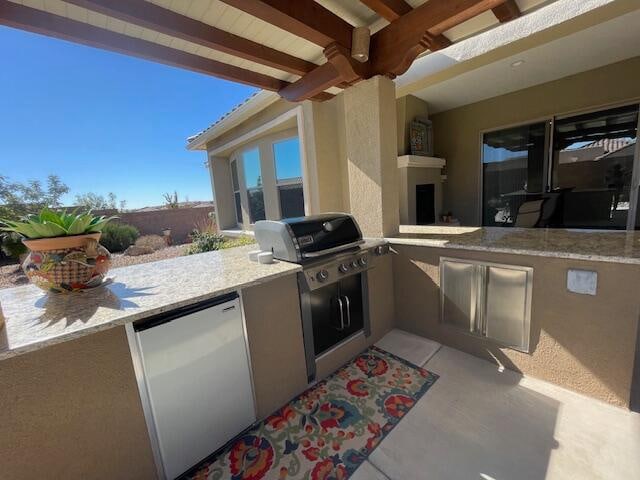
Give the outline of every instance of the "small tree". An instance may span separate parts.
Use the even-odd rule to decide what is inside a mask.
[[[62,182],[57,175],[48,175],[45,188],[39,180],[31,180],[26,183],[15,182],[11,182],[8,177],[0,175],[0,217],[10,219],[15,219],[30,213],[34,213],[45,207],[54,208],[59,208],[61,205],[61,197],[70,191],[68,186]]]
[[[75,200],[78,205],[91,209],[117,209],[117,197],[113,192],[109,192],[106,197],[91,192],[79,195],[76,195]]]

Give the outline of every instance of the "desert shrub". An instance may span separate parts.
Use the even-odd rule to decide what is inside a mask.
[[[133,226],[125,224],[113,223],[109,223],[103,228],[100,243],[111,252],[120,252],[125,250],[134,243],[139,236],[139,231]]]
[[[216,233],[204,232],[200,232],[195,229],[191,236],[193,242],[187,250],[187,254],[194,254],[207,252],[221,249],[224,242],[224,237]]]
[[[0,244],[2,251],[6,256],[14,259],[18,259],[20,255],[25,254],[27,250],[26,246],[22,242],[22,237],[16,233],[10,232],[11,233],[6,233],[0,236]]]
[[[156,235],[144,235],[135,240],[135,245],[137,246],[150,248],[155,251],[160,250],[166,247],[167,245],[163,237]]]
[[[191,236],[193,240],[194,236],[202,233],[217,234],[218,232],[217,226],[214,220],[210,218],[204,218],[195,222],[194,227]]]
[[[220,248],[223,249],[233,248],[247,245],[256,244],[255,238],[250,236],[246,235],[240,237],[227,239],[224,241]]]

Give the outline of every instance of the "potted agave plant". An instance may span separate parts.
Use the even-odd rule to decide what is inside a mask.
[[[45,207],[39,214],[28,215],[18,221],[0,220],[0,230],[17,233],[24,237],[22,241],[30,251],[21,266],[31,282],[46,291],[59,292],[71,292],[94,287],[102,284],[110,264],[110,252],[98,243],[104,226],[115,217],[94,216],[91,212],[79,213],[55,212]]]

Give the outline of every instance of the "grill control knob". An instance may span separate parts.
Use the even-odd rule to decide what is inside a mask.
[[[383,255],[389,252],[389,248],[388,245],[380,245],[375,248],[375,253],[378,255]]]
[[[316,274],[316,277],[319,282],[323,282],[327,280],[329,276],[328,270],[322,269]]]
[[[356,260],[353,260],[350,265],[354,269],[358,267],[358,264]]]
[[[342,273],[347,273],[349,270],[349,265],[345,263],[341,263],[338,268],[338,270]]]
[[[367,258],[365,257],[360,257],[358,260],[359,265],[362,267],[366,267],[368,262]]]

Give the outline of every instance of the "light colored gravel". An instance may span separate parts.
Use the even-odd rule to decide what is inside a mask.
[[[147,263],[180,256],[184,254],[189,245],[188,244],[164,248],[148,255],[134,256],[126,256],[122,254],[113,254],[112,259],[111,268],[115,268],[144,263]],[[0,288],[10,288],[28,283],[28,280],[18,264],[0,265]]]

